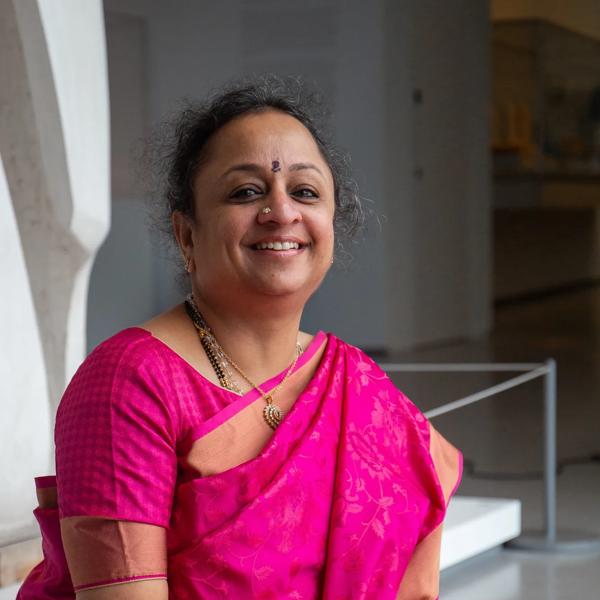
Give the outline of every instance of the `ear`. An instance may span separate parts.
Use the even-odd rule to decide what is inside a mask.
[[[174,234],[185,264],[187,264],[193,260],[193,253],[194,249],[193,244],[193,237],[192,233],[193,229],[193,224],[190,218],[179,211],[174,211],[171,217],[172,225]]]

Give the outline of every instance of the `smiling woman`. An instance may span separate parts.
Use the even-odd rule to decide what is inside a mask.
[[[183,261],[190,292],[182,303],[142,324],[124,330],[99,345],[82,364],[62,397],[55,426],[57,476],[37,479],[40,507],[35,511],[45,537],[45,561],[32,571],[18,598],[138,599],[197,598],[427,599],[437,597],[441,526],[448,502],[460,480],[461,454],[438,434],[415,407],[364,352],[323,331],[312,334],[298,329],[305,304],[325,278],[340,240],[357,229],[362,217],[359,199],[343,158],[323,136],[311,111],[314,104],[300,83],[271,77],[235,85],[180,115],[158,163],[166,166],[164,196],[170,230]]]

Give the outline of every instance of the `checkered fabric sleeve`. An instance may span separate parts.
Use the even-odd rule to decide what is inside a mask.
[[[77,371],[64,394],[58,410],[55,430],[57,482],[60,519],[77,516],[89,516],[132,521],[167,527],[169,522],[177,468],[175,451],[178,421],[168,367],[139,329],[131,328],[110,338],[95,349]]]

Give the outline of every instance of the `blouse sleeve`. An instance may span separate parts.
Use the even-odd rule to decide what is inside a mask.
[[[58,504],[63,543],[75,591],[141,579],[166,578],[166,528],[169,522],[176,474],[176,421],[165,402],[168,393],[164,367],[143,342],[143,338],[131,339],[121,333],[103,343],[84,361],[66,390],[58,410],[55,431]]]

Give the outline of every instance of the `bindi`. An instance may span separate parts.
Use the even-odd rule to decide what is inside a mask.
[[[274,160],[273,162],[272,160],[272,172],[279,172],[281,169],[280,163],[278,160]]]

